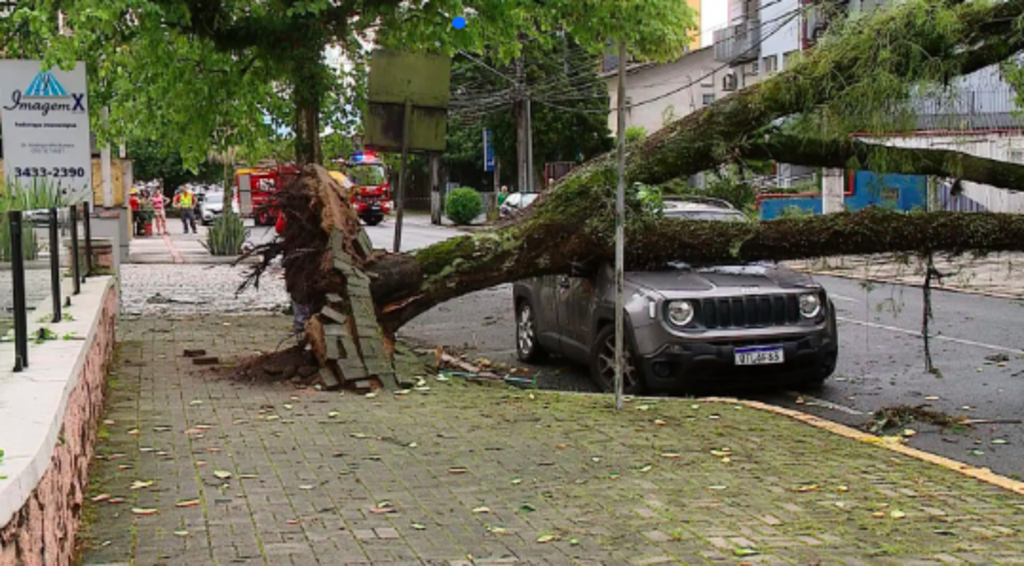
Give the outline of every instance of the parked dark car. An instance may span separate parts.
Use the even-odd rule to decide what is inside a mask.
[[[746,383],[813,386],[822,384],[835,370],[838,352],[838,336],[834,308],[824,289],[809,276],[772,263],[703,266],[678,263],[653,271],[625,273],[626,366],[623,371],[625,392],[688,392],[705,385]],[[607,392],[613,388],[614,362],[614,270],[606,264],[579,276],[543,276],[519,282],[513,286],[518,358],[532,363],[550,352],[587,365],[596,384]],[[723,202],[703,198],[666,201],[665,216],[677,218],[716,221],[747,221],[745,215]]]
[[[509,195],[502,204],[499,209],[499,217],[503,219],[514,217],[520,213],[526,208],[530,206],[540,195],[540,193],[531,193],[517,192]]]

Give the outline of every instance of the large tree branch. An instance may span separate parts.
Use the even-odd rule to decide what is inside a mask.
[[[814,111],[884,62],[889,72],[904,75],[909,85],[921,79],[935,80],[921,59],[954,58],[946,70],[960,75],[1000,61],[1024,48],[1020,34],[983,36],[982,32],[994,19],[1024,15],[1024,0],[1011,0],[998,5],[936,1],[935,6],[954,7],[962,24],[959,37],[951,36],[942,22],[928,19],[950,16],[898,7],[862,27],[818,48],[809,58],[777,76],[739,92],[670,125],[631,151],[627,168],[628,181],[656,184],[710,169],[729,158],[729,149],[781,118]],[[612,240],[611,188],[616,184],[611,157],[605,156],[582,167],[540,200],[527,218],[494,234],[463,237],[426,249],[413,256],[386,256],[370,268],[381,272],[373,290],[386,328],[392,330],[439,302],[500,283],[546,273],[564,273],[580,262],[611,260]],[[798,225],[790,221],[747,225],[663,221],[630,226],[627,262],[634,268],[656,266],[669,260],[732,261],[894,251],[1024,249],[1024,218],[996,216],[906,215],[873,211],[815,218]],[[775,156],[783,161],[843,167],[851,160],[886,164],[896,171],[957,177],[1000,186],[1019,187],[1024,172],[1019,165],[999,164],[957,153],[868,146],[862,142],[831,142],[815,148],[800,146],[794,138],[777,138],[747,147],[746,151]],[[403,283],[387,282],[386,273],[404,273]],[[876,39],[882,36],[901,40],[875,48]]]
[[[923,149],[896,147],[856,140],[830,140],[810,139],[784,135],[771,135],[765,140],[740,147],[738,151],[745,157],[757,159],[769,159],[789,164],[822,167],[847,168],[856,163],[861,167],[882,172],[926,175],[955,178],[1003,188],[1012,191],[1024,191],[1024,167],[1018,164],[975,156],[949,149]]]
[[[987,163],[961,154],[867,146],[862,142],[831,142],[816,148],[801,146],[795,139],[779,137],[758,141],[751,138],[778,119],[815,111],[835,99],[848,85],[869,82],[872,71],[883,66],[888,74],[904,76],[909,85],[924,80],[941,80],[933,64],[936,59],[953,61],[941,71],[956,74],[972,71],[979,63],[993,64],[1024,48],[1016,34],[1000,49],[992,48],[1001,37],[979,34],[996,14],[1024,15],[1024,0],[1010,0],[1000,5],[942,0],[929,4],[919,1],[900,5],[836,39],[823,43],[805,60],[777,76],[720,101],[668,126],[630,151],[627,180],[655,184],[709,169],[730,158],[731,147],[778,157],[788,161],[843,166],[852,158],[886,165],[901,172],[936,174],[1013,187],[1024,175],[1019,165]],[[410,254],[375,254],[360,265],[372,275],[371,292],[384,330],[393,332],[413,317],[442,302],[480,289],[537,275],[573,272],[574,266],[613,259],[615,167],[608,155],[585,165],[547,193],[519,221],[490,233],[461,236]],[[930,213],[903,214],[878,210],[760,223],[690,222],[659,219],[646,215],[635,201],[627,218],[627,263],[633,270],[661,266],[672,260],[719,263],[769,259],[779,260],[853,253],[1024,250],[1024,217],[1010,215]],[[339,293],[338,279],[330,267],[328,243],[332,226],[302,216],[324,208],[316,196],[310,208],[308,198],[285,208],[289,226],[316,225],[315,236],[299,235],[302,241],[285,242],[289,287],[299,301],[321,304],[327,293]],[[947,26],[951,8],[962,25]],[[311,195],[330,194],[320,189]],[[889,41],[876,45],[882,36]]]
[[[950,58],[953,62],[947,67],[958,76],[1004,61],[1024,49],[1024,36],[1018,32],[981,34],[992,21],[1020,17],[1024,14],[1024,0],[1011,0],[981,8],[978,3],[965,3],[954,8],[961,17],[964,37],[953,37],[944,32],[949,28],[938,21],[930,21],[919,13],[898,7],[832,42],[822,46],[807,59],[774,77],[753,85],[677,121],[651,136],[632,152],[627,169],[629,181],[657,184],[714,168],[725,159],[724,150],[755,131],[768,126],[778,119],[813,111],[884,62],[889,72],[903,76],[909,85],[923,78],[932,79],[921,59]],[[612,167],[610,155],[577,175],[605,174],[597,166]],[[878,42],[878,37],[908,38],[902,42],[879,45],[872,50],[864,47]]]

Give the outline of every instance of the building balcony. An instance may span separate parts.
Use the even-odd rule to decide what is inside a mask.
[[[713,35],[715,56],[715,61],[737,65],[757,61],[760,53],[761,27],[760,21],[752,19],[738,24],[729,26],[723,29],[715,31]]]

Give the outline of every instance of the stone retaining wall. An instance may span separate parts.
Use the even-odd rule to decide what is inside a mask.
[[[93,455],[99,421],[103,410],[107,373],[115,342],[115,323],[118,305],[114,285],[108,285],[103,292],[98,322],[85,347],[84,362],[67,401],[58,438],[47,469],[26,502],[8,523],[0,529],[0,566],[69,565],[74,558],[76,535],[80,524],[90,462]],[[36,357],[41,354],[42,350],[36,350]]]

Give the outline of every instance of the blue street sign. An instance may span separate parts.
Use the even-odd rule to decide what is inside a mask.
[[[486,172],[492,172],[495,168],[495,154],[492,140],[493,136],[492,130],[484,129],[483,133],[484,157],[484,167]]]

